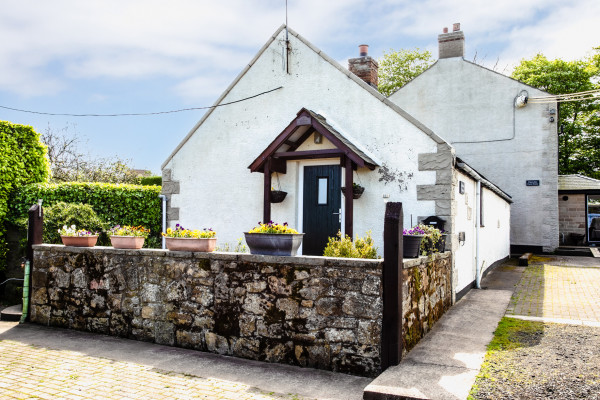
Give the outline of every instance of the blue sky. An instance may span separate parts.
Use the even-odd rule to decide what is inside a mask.
[[[24,1],[3,0],[0,21],[0,106],[45,112],[78,114],[141,113],[210,106],[285,20],[285,0],[176,0],[170,1],[148,0]],[[358,44],[370,44],[369,54],[378,59],[386,50],[417,47],[429,50],[437,57],[437,34],[459,21],[466,38],[466,57],[507,74],[520,59],[530,58],[540,51],[550,58],[574,59],[583,57],[599,45],[600,2],[596,0],[502,0],[496,3],[487,1],[401,0],[289,0],[288,22],[291,27],[344,66],[347,59],[358,55]],[[160,165],[205,112],[196,111],[156,116],[91,118],[37,115],[0,109],[0,119],[32,126],[41,133],[48,128],[58,131],[68,126],[68,131],[81,137],[83,151],[98,157],[116,156],[129,160],[133,167],[160,172]]]

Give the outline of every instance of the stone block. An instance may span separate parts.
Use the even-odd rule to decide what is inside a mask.
[[[353,331],[348,329],[339,329],[331,328],[325,330],[325,339],[329,342],[344,342],[351,343],[355,342],[355,337]]]
[[[31,299],[32,304],[39,305],[44,305],[48,304],[48,291],[45,287],[41,287],[43,288],[35,289],[32,294]]]
[[[70,274],[60,269],[56,269],[54,273],[53,280],[55,282],[53,282],[56,287],[63,288],[68,288],[70,284]]]
[[[422,153],[418,155],[418,167],[419,171],[432,171],[448,169],[452,169],[452,154],[445,152],[443,153]]]
[[[299,303],[289,298],[279,298],[276,303],[277,309],[285,313],[285,319],[288,320],[298,317]]]
[[[450,200],[451,186],[449,185],[417,185],[417,200]]]
[[[340,316],[342,311],[342,305],[343,299],[334,297],[324,297],[318,299],[315,303],[316,312],[320,315],[327,316]]]
[[[178,207],[168,207],[167,210],[167,219],[170,221],[175,221],[179,220],[179,211],[180,211]]]
[[[168,195],[179,194],[180,192],[180,183],[177,181],[163,181],[162,186],[162,190],[160,191],[164,194]]]
[[[175,327],[173,323],[167,322],[157,321],[154,325],[154,329],[155,341],[157,344],[174,345],[175,341]]]
[[[220,354],[229,354],[229,344],[228,340],[224,337],[215,334],[211,332],[205,332],[205,340],[208,351],[213,352]]]

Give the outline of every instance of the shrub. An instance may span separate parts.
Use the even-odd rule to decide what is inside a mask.
[[[143,226],[150,229],[150,236],[144,246],[160,247],[161,217],[161,201],[158,196],[161,190],[160,186],[146,186],[122,184],[77,182],[51,183],[25,185],[18,190],[11,202],[11,219],[16,220],[27,216],[27,209],[38,200],[42,198],[45,208],[61,202],[81,204],[88,204],[94,210],[101,221],[111,225]],[[76,223],[78,227],[91,229],[81,223]],[[102,240],[98,243],[107,243]],[[61,222],[61,227],[66,222]]]
[[[58,230],[65,225],[68,227],[74,225],[79,228],[94,232],[101,232],[107,228],[107,224],[100,218],[90,205],[59,202],[52,206],[44,208],[44,226],[43,239],[44,243],[61,244],[61,239]],[[105,235],[100,235],[98,244],[103,245],[110,245]]]
[[[46,152],[46,148],[40,140],[40,135],[29,126],[15,124],[5,121],[0,121],[0,270],[4,269],[5,265],[6,245],[6,227],[9,200],[14,190],[24,185],[35,182],[44,182],[49,176],[49,167]]]
[[[143,185],[148,185],[161,186],[162,184],[162,177],[160,176],[151,176],[147,177],[141,177],[140,180],[140,184]]]
[[[371,231],[367,231],[365,237],[361,238],[357,237],[353,243],[352,239],[346,234],[344,238],[339,231],[336,237],[330,237],[324,252],[324,256],[331,257],[358,258],[375,259],[380,258],[377,254],[377,249],[374,244],[371,234]]]

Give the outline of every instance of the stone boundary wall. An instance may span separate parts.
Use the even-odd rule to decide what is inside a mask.
[[[402,303],[403,325],[403,355],[410,351],[452,305],[452,262],[451,251],[439,254],[434,254],[431,258],[423,257],[416,259],[405,259],[403,271]]]
[[[316,257],[281,257],[228,253],[171,252],[163,250],[119,250],[108,247],[78,248],[55,245],[34,246],[34,266],[32,281],[31,321],[36,323],[100,333],[263,361],[284,363],[367,376],[375,376],[381,371],[382,277],[383,260],[359,260]]]
[[[35,245],[30,318],[33,323],[82,330],[262,361],[283,363],[366,376],[377,376],[381,371],[381,340],[383,307],[382,260],[364,260],[322,257],[280,257],[230,253],[194,253],[147,249],[137,250],[119,250],[108,247],[78,248],[55,245]],[[403,277],[403,333],[404,353],[415,345],[451,305],[451,252],[432,256],[404,260]]]

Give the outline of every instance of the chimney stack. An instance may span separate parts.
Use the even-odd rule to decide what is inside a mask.
[[[348,70],[353,73],[371,86],[377,89],[378,83],[378,64],[372,57],[368,56],[368,45],[362,44],[364,45],[359,45],[359,58],[352,58],[348,60]]]
[[[443,34],[438,35],[439,51],[439,59],[458,57],[464,57],[465,47],[465,40],[463,32],[460,29],[460,23],[453,23],[453,32],[448,33],[448,28],[443,28]]]

